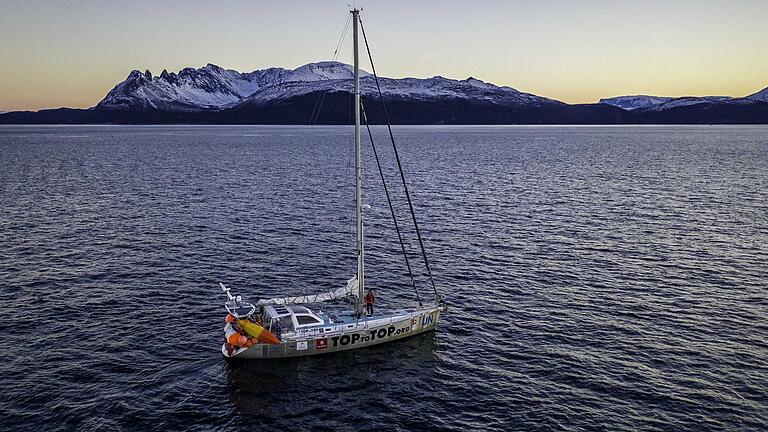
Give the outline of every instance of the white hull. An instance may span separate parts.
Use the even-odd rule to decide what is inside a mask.
[[[259,359],[295,357],[317,355],[368,347],[408,337],[435,329],[440,317],[440,308],[435,307],[379,318],[359,321],[355,323],[330,326],[332,330],[328,331],[329,326],[307,329],[297,334],[286,337],[284,342],[276,345],[268,344],[258,344],[248,348],[241,348],[232,353],[231,358],[244,359]],[[228,357],[225,346],[221,346],[223,354]]]

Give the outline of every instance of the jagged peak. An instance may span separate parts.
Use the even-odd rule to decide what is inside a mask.
[[[145,70],[145,72],[143,72],[133,69],[129,74],[126,80],[147,79],[151,81],[153,77],[151,72],[149,70]]]
[[[493,84],[487,83],[479,79],[472,77],[470,77],[463,81],[474,87],[480,88],[491,89],[495,89],[499,87]]]
[[[203,69],[217,71],[224,71],[225,69],[217,65],[210,63],[207,64],[207,65],[202,68]]]
[[[182,69],[178,72],[179,77],[180,76],[183,76],[195,74],[197,71],[197,69],[190,67],[186,67]]]

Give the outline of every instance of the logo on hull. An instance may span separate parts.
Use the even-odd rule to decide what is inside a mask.
[[[331,337],[332,345],[334,347],[367,342],[399,335],[411,331],[411,327],[409,326],[398,328],[393,325],[386,328],[380,328],[376,330],[371,330],[368,332],[356,333]]]
[[[428,315],[427,315],[422,318],[422,326],[426,326],[432,324],[434,320],[434,318],[432,314]]]

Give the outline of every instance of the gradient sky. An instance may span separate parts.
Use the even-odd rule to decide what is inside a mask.
[[[472,76],[500,85],[572,103],[594,102],[603,97],[632,94],[745,96],[768,86],[768,0],[661,0],[639,1],[605,0],[558,1],[376,1],[358,1],[380,75],[391,77],[430,77],[436,75],[462,79]],[[349,0],[281,1],[219,1],[0,0],[0,111],[54,107],[91,107],[133,69],[150,70],[155,74],[213,63],[244,72],[278,65],[291,69],[310,62],[330,59],[347,16]],[[347,42],[340,60],[350,62],[351,48]]]

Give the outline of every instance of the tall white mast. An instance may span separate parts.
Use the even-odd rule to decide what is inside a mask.
[[[358,283],[358,296],[355,306],[357,317],[363,313],[364,309],[363,305],[365,276],[364,271],[364,246],[362,205],[361,178],[361,145],[360,122],[360,95],[359,72],[358,35],[358,30],[359,10],[353,8],[352,12],[353,16],[354,74],[355,133],[355,168],[356,206],[357,248],[358,267],[357,271]]]

